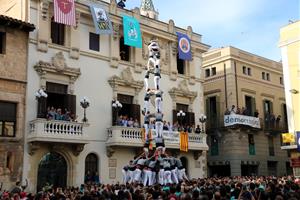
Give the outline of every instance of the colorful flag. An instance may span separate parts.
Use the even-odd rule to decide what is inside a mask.
[[[183,60],[190,60],[188,61],[192,60],[191,48],[191,44],[190,39],[186,34],[184,34],[177,32],[178,40],[178,48],[179,58]]]
[[[76,26],[75,9],[75,5],[74,0],[54,0],[54,20],[55,22],[63,24],[72,26]]]
[[[282,136],[282,142],[285,143],[294,143],[295,142],[295,138],[293,133],[283,133]]]
[[[97,34],[111,34],[113,33],[112,28],[112,24],[110,19],[106,11],[102,8],[95,5],[90,5],[90,9],[93,17],[94,24],[96,31]]]
[[[297,149],[299,153],[300,151],[300,133],[298,130],[297,135]]]
[[[129,46],[133,46],[138,48],[142,48],[142,40],[140,28],[139,22],[133,17],[127,16],[123,16],[123,24],[124,40],[124,44],[128,45]]]
[[[182,131],[181,133],[180,131],[180,151],[188,152],[188,133]]]

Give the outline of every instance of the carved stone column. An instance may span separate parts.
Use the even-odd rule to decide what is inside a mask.
[[[177,66],[177,46],[176,42],[170,42],[170,50],[169,48],[170,54],[169,53],[170,57],[170,79],[176,81],[177,79],[177,73],[178,75]]]
[[[70,52],[70,57],[74,59],[79,59],[80,51],[80,32],[78,28],[78,26],[80,22],[80,12],[78,11],[76,11],[76,22],[77,26],[75,27],[71,27],[70,40],[70,47],[71,45]]]
[[[113,33],[110,37],[110,55],[111,59],[110,62],[110,66],[114,68],[118,68],[120,57],[119,53],[120,49],[119,43],[120,35],[120,25],[116,23],[113,23]]]
[[[51,19],[49,16],[49,4],[48,0],[43,0],[40,2],[40,6],[38,7],[38,11],[39,15],[38,16],[39,18],[38,23],[38,31],[39,29],[37,36],[37,48],[39,51],[46,52],[48,51],[48,45],[50,37],[51,29],[50,31],[50,26],[49,26]]]

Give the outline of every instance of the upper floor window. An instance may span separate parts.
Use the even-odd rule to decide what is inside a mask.
[[[6,33],[4,32],[0,32],[0,54],[5,54],[6,44]]]
[[[250,134],[248,134],[248,141],[249,151],[249,155],[255,155],[256,154],[255,149],[254,135]]]
[[[265,80],[266,79],[265,72],[262,72],[262,79]]]
[[[266,80],[269,81],[270,81],[270,74],[268,73],[266,73]]]
[[[246,66],[243,66],[243,74],[247,75],[247,70]]]
[[[249,76],[251,76],[252,75],[251,70],[251,68],[247,68],[248,77]]]
[[[218,142],[217,136],[212,135],[211,138],[211,156],[215,156],[219,155],[219,151]]]
[[[216,75],[216,67],[213,67],[212,70],[212,76]]]
[[[256,102],[254,97],[248,96],[246,94],[245,99],[245,106],[243,110],[242,108],[242,114],[244,115],[258,117],[258,112],[256,110]]]
[[[125,45],[124,41],[124,37],[121,37],[120,40],[120,56],[121,60],[126,61],[130,62],[128,61],[130,61],[130,47],[131,46]]]
[[[178,74],[185,74],[185,61],[179,58],[179,54],[177,52],[177,68]]]
[[[99,51],[100,49],[99,35],[94,33],[91,33],[90,31],[89,36],[89,48],[90,50]]]
[[[52,18],[51,23],[51,37],[52,43],[54,43],[60,45],[64,45],[65,41],[65,25],[63,24],[58,23],[54,22],[54,18]]]
[[[0,116],[0,136],[5,137],[13,137],[15,136],[16,128],[16,110],[17,106],[15,103],[5,102],[0,101],[0,111],[1,109]]]
[[[269,156],[275,156],[274,146],[274,142],[273,137],[269,136],[268,139],[269,152]]]
[[[210,69],[206,69],[205,72],[205,77],[210,77]]]
[[[283,79],[284,78],[280,77],[280,84],[283,85]]]

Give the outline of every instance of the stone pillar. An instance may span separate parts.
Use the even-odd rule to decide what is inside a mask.
[[[177,79],[178,72],[177,69],[177,46],[175,42],[170,42],[170,50],[169,48],[170,54],[170,79],[176,81]]]
[[[76,11],[76,27],[70,27],[70,57],[74,59],[79,59],[80,51],[80,32],[78,28],[78,24],[80,23],[80,12],[78,11]]]
[[[120,25],[116,23],[113,23],[113,33],[110,37],[110,66],[114,68],[118,68],[120,57],[119,53],[120,49],[119,43],[120,37]]]
[[[49,2],[46,0],[42,0],[39,7],[38,8],[38,16],[39,18],[38,23],[39,21],[37,29],[39,30],[37,36],[37,47],[38,51],[47,52],[48,50],[48,45],[50,38],[50,32],[51,34],[50,25],[51,20],[49,17]]]

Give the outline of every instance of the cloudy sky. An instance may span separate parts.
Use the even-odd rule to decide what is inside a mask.
[[[170,19],[175,20],[175,25],[184,28],[191,25],[194,31],[203,35],[203,42],[215,48],[225,46],[234,46],[261,56],[278,61],[281,60],[280,51],[277,45],[279,40],[279,28],[288,24],[289,20],[300,20],[300,0],[153,0],[154,6],[160,12],[159,20],[166,22]],[[135,7],[139,7],[141,0],[127,0],[126,4],[126,8],[131,9]]]

